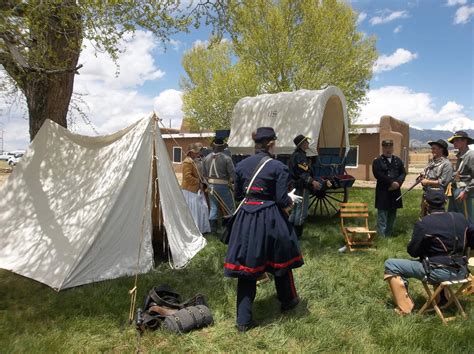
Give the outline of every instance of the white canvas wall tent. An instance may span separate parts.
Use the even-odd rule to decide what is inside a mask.
[[[345,154],[349,146],[348,121],[345,97],[340,89],[334,86],[330,86],[322,90],[300,90],[292,92],[284,92],[273,94],[265,94],[254,97],[246,97],[239,100],[234,108],[232,116],[231,131],[228,144],[233,154],[253,154],[254,144],[251,137],[257,127],[269,126],[274,128],[278,136],[277,147],[277,154],[291,154],[295,148],[293,138],[300,134],[311,137],[316,148],[338,148]]]
[[[97,137],[89,137],[75,134],[49,120],[45,122],[22,159],[0,190],[0,267],[44,283],[57,290],[132,274],[148,272],[153,266],[152,230],[153,226],[152,212],[155,195],[161,222],[165,230],[174,268],[182,268],[207,244],[196,227],[183,196],[171,164],[155,118],[148,118],[139,121],[131,126],[112,135]]]

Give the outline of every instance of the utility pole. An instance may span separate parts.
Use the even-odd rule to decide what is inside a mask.
[[[3,123],[0,122],[0,139],[1,143],[0,148],[0,153],[3,153],[4,151],[4,134]]]

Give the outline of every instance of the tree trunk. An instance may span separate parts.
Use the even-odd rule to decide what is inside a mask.
[[[50,119],[63,127],[67,128],[67,114],[73,90],[75,72],[73,69],[77,66],[82,44],[82,22],[77,5],[74,0],[64,0],[56,6],[47,19],[46,33],[40,33],[46,40],[48,49],[44,53],[44,67],[53,70],[64,70],[59,73],[47,73],[36,71],[28,72],[28,78],[25,82],[23,91],[26,97],[29,115],[29,125],[30,141],[34,138],[46,119]]]
[[[67,128],[67,113],[73,90],[74,77],[75,73],[64,73],[51,75],[41,74],[31,75],[30,79],[26,85],[26,96],[29,115],[29,125],[30,141],[34,138],[46,119],[49,119],[66,128]]]

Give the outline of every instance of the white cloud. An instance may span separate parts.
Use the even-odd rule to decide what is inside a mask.
[[[378,73],[391,70],[403,64],[405,64],[417,58],[417,53],[412,53],[408,50],[402,48],[398,48],[393,54],[389,55],[381,55],[377,60],[374,65],[373,69],[374,73]]]
[[[357,18],[356,24],[358,25],[364,21],[367,17],[367,13],[363,12],[359,13],[359,14]]]
[[[397,33],[401,32],[402,28],[402,25],[400,25],[396,27],[393,32],[396,33]]]
[[[356,123],[363,124],[371,124],[378,123],[381,116],[385,115],[389,115],[409,123],[432,128],[436,125],[440,127],[446,125],[453,125],[457,122],[461,122],[465,124],[470,121],[473,126],[474,121],[464,113],[464,107],[456,102],[449,101],[437,112],[431,95],[427,93],[415,92],[406,87],[400,86],[388,86],[377,89],[371,90],[367,94],[368,101],[365,105],[361,107],[361,113]]]
[[[401,19],[409,17],[409,15],[407,11],[396,11],[392,12],[388,11],[384,11],[381,16],[376,16],[371,18],[369,22],[373,25],[376,25],[388,23],[398,19]]]
[[[118,88],[133,87],[142,85],[145,81],[158,79],[163,77],[165,73],[157,68],[154,63],[153,52],[155,49],[159,49],[158,43],[155,41],[151,32],[137,31],[134,37],[127,35],[119,47],[122,52],[119,56],[118,63],[120,72],[118,77],[115,76],[117,68],[111,58],[105,53],[97,53],[90,42],[86,42],[78,63],[84,64],[84,68],[80,70],[81,75],[76,78],[76,81],[100,81],[108,87]]]
[[[163,120],[162,121],[164,126],[169,127],[171,122],[171,127],[178,128],[181,126],[181,122],[183,117],[182,104],[182,92],[177,90],[171,89],[163,91],[154,99],[154,110],[159,118]]]
[[[458,130],[461,130],[474,129],[474,120],[472,120],[468,118],[458,118],[449,121],[443,124],[438,125],[433,128],[435,129],[444,130],[448,130],[454,132]]]
[[[183,42],[182,42],[178,40],[170,39],[169,43],[175,51],[179,51],[179,49],[183,46]]]
[[[448,0],[446,4],[448,6],[465,5],[467,2],[467,0]]]
[[[474,5],[468,6],[470,5],[466,5],[461,7],[456,11],[454,20],[454,24],[465,24],[469,22],[471,18],[474,14]]]

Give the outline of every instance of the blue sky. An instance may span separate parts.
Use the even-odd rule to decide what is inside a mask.
[[[368,35],[376,35],[379,55],[368,95],[368,103],[362,107],[358,123],[377,123],[381,115],[391,115],[416,127],[444,129],[474,128],[474,0],[422,0],[416,1],[386,0],[353,0],[348,1],[358,15],[358,29]],[[75,83],[75,92],[80,93],[84,102],[81,107],[91,121],[92,126],[77,118],[70,128],[80,133],[91,135],[111,133],[128,125],[155,110],[167,125],[179,127],[182,117],[179,79],[184,73],[180,63],[183,53],[196,45],[202,45],[208,38],[211,32],[208,28],[203,27],[188,34],[174,35],[165,52],[162,45],[150,33],[139,31],[134,38],[127,38],[122,47],[127,50],[119,57],[120,75],[116,78],[114,65],[106,55],[94,53],[93,47],[87,44],[79,60],[84,66]],[[4,131],[4,150],[23,148],[28,145],[28,128],[25,111],[21,104],[13,106],[0,96],[0,126]]]

